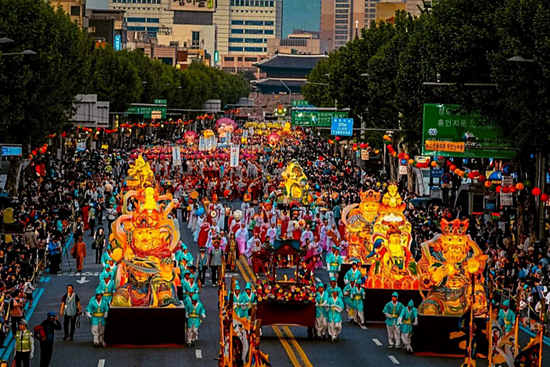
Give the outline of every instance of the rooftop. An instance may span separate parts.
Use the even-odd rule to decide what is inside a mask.
[[[326,54],[317,55],[285,54],[277,54],[272,57],[268,59],[265,59],[253,65],[261,69],[266,68],[273,68],[296,69],[303,69],[312,70],[316,65],[319,60],[328,57]]]

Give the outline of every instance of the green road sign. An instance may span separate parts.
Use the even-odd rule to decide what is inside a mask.
[[[154,104],[168,105],[167,104],[167,100],[165,99],[154,99]]]
[[[514,158],[516,153],[511,147],[510,141],[499,127],[493,122],[487,121],[477,114],[462,114],[458,111],[461,105],[424,104],[422,155],[435,155],[449,157],[480,158],[498,158],[503,159]]]
[[[292,100],[292,107],[307,107],[309,106],[309,102],[306,100]]]
[[[160,119],[166,119],[167,108],[164,106],[158,105],[160,106],[147,106],[131,105],[124,115],[143,115],[144,118],[152,118],[153,114],[158,120],[158,113],[160,113]]]
[[[348,117],[348,112],[344,111],[298,111],[292,110],[292,125],[297,126],[325,127],[330,127],[332,122],[332,118],[344,118]]]

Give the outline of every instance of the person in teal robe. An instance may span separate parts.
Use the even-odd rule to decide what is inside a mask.
[[[506,335],[509,332],[514,328],[516,316],[514,312],[508,308],[510,304],[509,300],[505,300],[502,304],[502,307],[498,314],[497,319],[503,330]]]
[[[91,319],[91,329],[93,337],[93,343],[94,347],[105,346],[104,339],[104,332],[109,309],[107,302],[103,298],[102,293],[96,293],[95,297],[90,300],[88,305],[86,309],[86,316]]]
[[[339,249],[337,246],[333,246],[333,251],[327,255],[326,260],[327,268],[329,273],[329,277],[333,277],[337,279],[338,279],[339,273],[343,260],[341,256],[339,254]]]
[[[342,318],[340,314],[343,309],[344,311],[344,304],[342,299],[339,295],[337,290],[335,288],[331,295],[326,302],[327,318],[327,329],[332,342],[336,341],[338,337],[342,330]]]
[[[361,280],[359,280],[351,287],[350,300],[350,306],[353,320],[360,325],[364,325],[364,305],[363,301],[365,297],[364,289],[361,286]],[[349,284],[353,284],[353,281]]]
[[[351,294],[352,290],[355,286],[355,280],[351,278],[351,281],[344,287],[343,292],[343,300],[347,313],[349,322],[352,322],[356,320],[353,317],[353,313],[351,309]]]
[[[317,290],[315,300],[315,330],[317,338],[325,339],[327,332],[327,311],[325,308],[328,294],[324,289],[324,284],[320,283],[317,286]]]
[[[411,342],[413,333],[413,326],[417,326],[418,322],[418,317],[417,310],[414,306],[413,300],[410,300],[407,306],[403,308],[398,319],[398,323],[401,335],[401,338],[407,353],[413,353],[413,350],[411,346]]]
[[[392,347],[400,348],[401,340],[399,327],[397,323],[400,314],[404,307],[403,304],[398,301],[398,293],[393,291],[392,296],[392,300],[385,305],[383,312],[386,317],[386,325],[388,334],[389,348],[394,348]]]
[[[245,292],[240,295],[239,300],[241,312],[239,317],[243,317],[250,320],[250,311],[253,306],[257,303],[255,294],[252,290],[251,284],[247,283],[245,288]]]
[[[194,296],[195,294],[199,294],[200,290],[196,282],[195,281],[195,276],[194,274],[190,274],[188,278],[189,278],[185,284],[182,283],[183,291],[183,293],[187,296],[187,300],[184,300],[184,302],[189,302],[189,298]]]
[[[352,264],[352,268],[348,270],[349,271],[345,274],[344,281],[348,285],[352,278],[354,280],[357,282],[361,280],[362,278],[362,274],[359,268],[358,269],[358,264],[356,260],[354,260]]]
[[[194,346],[198,338],[198,330],[201,324],[203,319],[206,318],[205,310],[202,304],[199,299],[199,294],[195,294],[189,298],[192,300],[185,305],[187,322],[187,346]]]
[[[342,290],[337,284],[336,278],[332,277],[329,280],[329,285],[326,290],[329,296],[332,295],[333,290],[337,290],[338,294],[340,298],[343,298],[343,294]]]
[[[103,280],[99,280],[101,281],[96,289],[96,294],[100,292],[103,296],[103,300],[109,305],[110,305],[112,298],[113,294],[115,291],[115,283],[112,279],[110,274],[108,272],[106,276]]]

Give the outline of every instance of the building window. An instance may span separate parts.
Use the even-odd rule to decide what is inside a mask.
[[[224,57],[224,61],[229,62],[229,61],[233,62],[234,61],[234,57]]]
[[[337,25],[336,24],[335,29],[348,29],[348,26],[344,25]]]
[[[264,30],[264,34],[268,35],[272,35],[274,34],[274,30]]]
[[[348,31],[346,30],[337,30],[336,29],[335,34],[348,34]]]
[[[262,21],[245,21],[245,25],[257,26],[261,26],[264,25],[264,22]],[[266,26],[267,25],[273,25],[271,24],[267,24],[269,22],[266,22]]]
[[[265,24],[267,26],[273,26],[274,24],[274,22],[272,21],[265,21],[264,25]]]
[[[347,19],[348,18],[348,14],[336,14],[335,16],[338,20],[338,18],[342,19],[343,18]]]
[[[336,4],[335,7],[338,8],[349,8],[349,4]]]
[[[243,38],[231,38],[230,36],[229,41],[229,42],[234,43],[241,43],[243,42]]]
[[[129,31],[145,31],[145,27],[141,26],[128,26],[127,29]]]
[[[71,6],[71,16],[80,16],[80,6]]]
[[[233,34],[243,34],[243,29],[232,29],[231,32]]]
[[[260,28],[260,30],[254,29],[246,29],[245,32],[245,34],[263,34],[263,32]]]
[[[243,25],[244,23],[244,21],[240,20],[232,20],[231,23],[233,25]]]
[[[245,38],[245,43],[264,43],[263,40],[264,39],[250,38]]]
[[[146,22],[146,18],[134,17],[129,17],[128,20],[128,22],[133,23],[144,23]]]
[[[241,52],[243,51],[243,47],[239,47],[231,46],[227,49],[231,52]]]
[[[160,27],[147,27],[147,31],[150,32],[158,32],[159,28]]]
[[[200,32],[196,31],[192,31],[192,43],[191,47],[194,48],[199,48],[200,44]]]
[[[338,13],[346,13],[347,15],[348,11],[349,10],[343,9],[336,9],[335,12]]]
[[[257,62],[257,58],[255,57],[245,57],[245,62]]]
[[[264,48],[260,47],[245,47],[244,50],[246,52],[263,52],[264,50]]]
[[[147,23],[159,23],[160,21],[160,19],[158,18],[147,18]]]
[[[335,39],[340,40],[347,40],[348,38],[348,36],[335,36]]]

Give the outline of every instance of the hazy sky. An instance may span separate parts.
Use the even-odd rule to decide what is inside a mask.
[[[283,37],[290,33],[295,29],[302,29],[315,31],[319,31],[320,15],[320,6],[321,0],[284,0],[283,7]],[[87,7],[91,9],[108,9],[108,0],[87,0]]]

